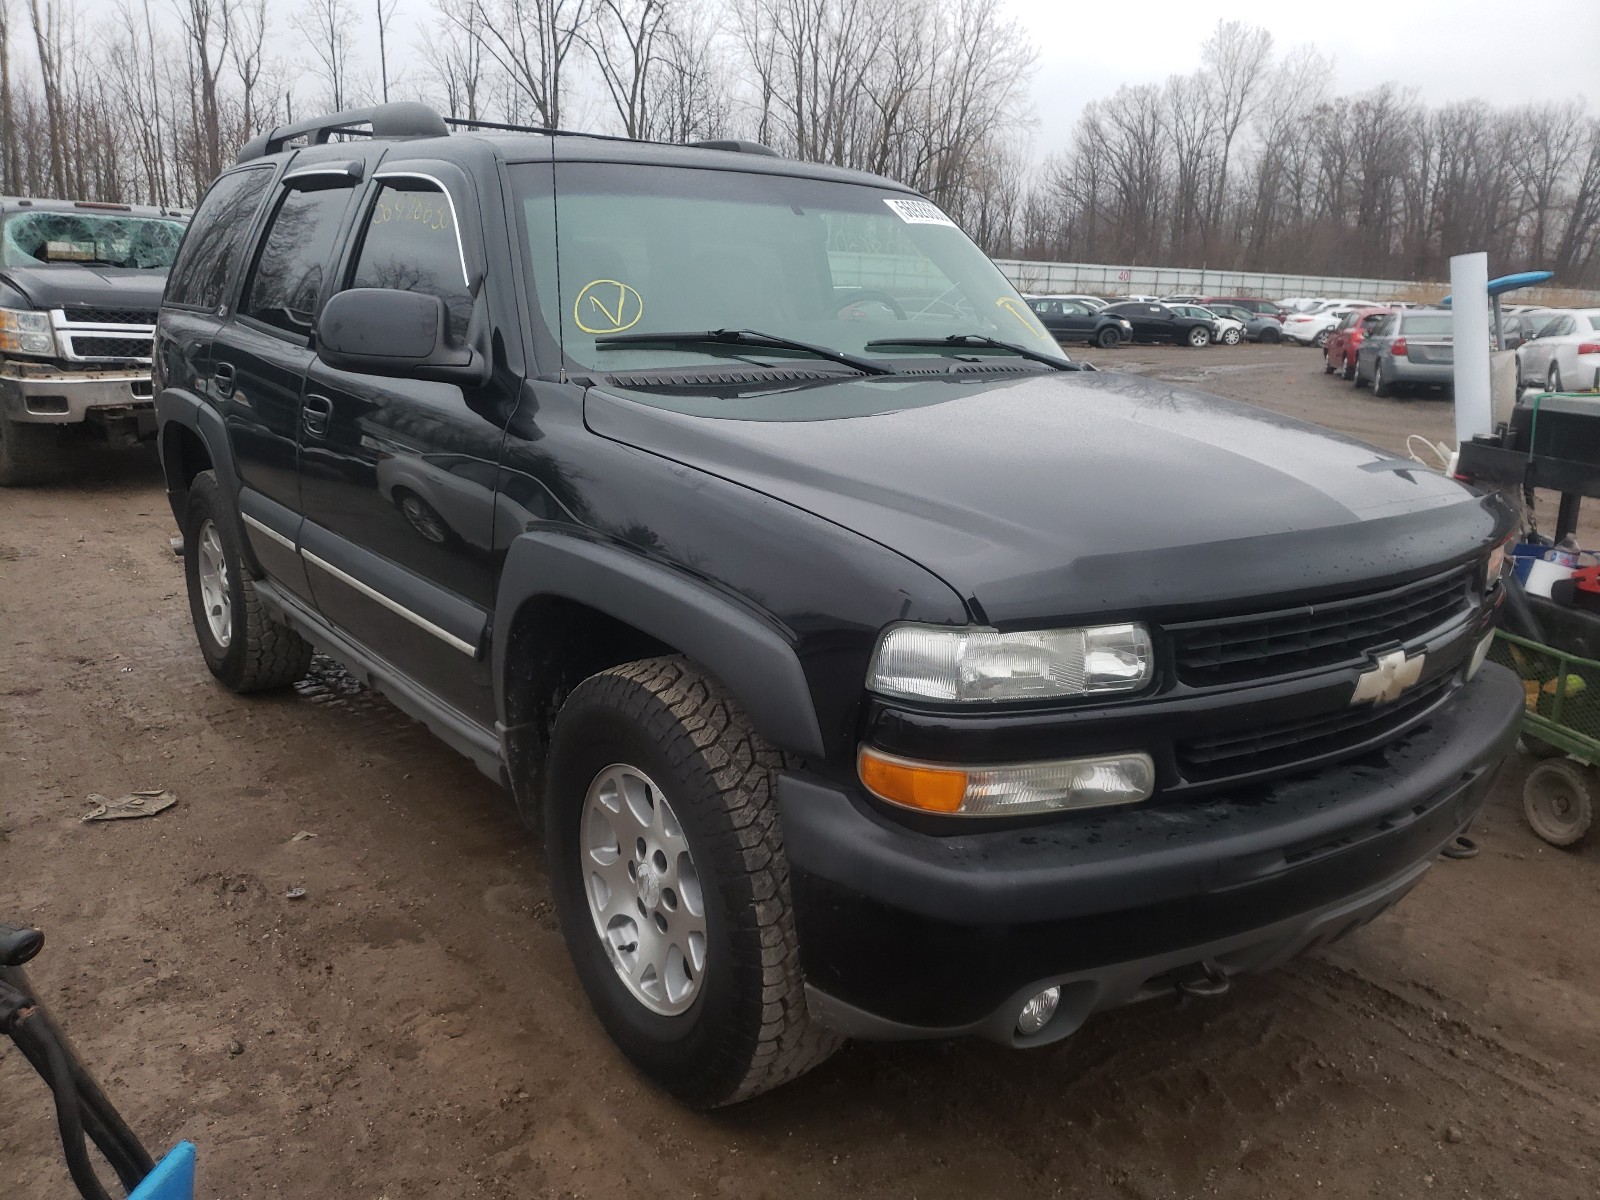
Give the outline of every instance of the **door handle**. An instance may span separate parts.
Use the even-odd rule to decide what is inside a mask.
[[[334,408],[332,401],[326,397],[319,394],[308,394],[304,397],[302,419],[303,429],[309,438],[320,439],[326,435]]]
[[[217,361],[213,367],[213,378],[215,391],[221,398],[227,398],[233,395],[235,388],[235,369],[232,364],[224,361]]]

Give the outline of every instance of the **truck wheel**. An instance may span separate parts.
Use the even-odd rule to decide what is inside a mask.
[[[549,874],[564,937],[589,1000],[611,1038],[645,1075],[690,1105],[709,1108],[744,1100],[794,1079],[822,1062],[843,1043],[811,1020],[806,1007],[774,788],[782,757],[758,736],[728,693],[677,656],[628,663],[585,679],[568,697],[554,725],[544,803]]]
[[[1372,391],[1375,396],[1381,398],[1390,398],[1394,393],[1392,384],[1384,377],[1381,362],[1381,358],[1374,363],[1372,381]]]
[[[50,482],[60,476],[63,466],[59,427],[54,424],[15,421],[6,417],[0,417],[0,486],[20,486]]]
[[[227,517],[214,470],[198,473],[190,487],[184,533],[185,573],[192,620],[202,653],[211,672],[233,691],[243,693],[287,686],[305,677],[314,651],[299,635],[267,614],[241,561],[233,524]]]
[[[1100,330],[1096,337],[1096,344],[1103,349],[1114,349],[1120,344],[1121,338],[1116,329],[1111,327],[1107,327]]]
[[[1525,815],[1534,832],[1549,844],[1559,847],[1573,846],[1585,837],[1593,820],[1593,804],[1586,773],[1573,762],[1552,760],[1541,763],[1530,772],[1525,782],[1523,797]]]
[[[1209,330],[1200,326],[1195,326],[1189,332],[1187,336],[1188,343],[1191,347],[1200,348],[1209,345],[1211,339]]]

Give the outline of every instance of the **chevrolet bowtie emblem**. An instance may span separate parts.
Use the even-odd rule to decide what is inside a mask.
[[[1426,656],[1420,653],[1408,659],[1402,649],[1375,656],[1374,665],[1359,676],[1350,702],[1352,705],[1364,703],[1388,703],[1397,699],[1420,679]]]

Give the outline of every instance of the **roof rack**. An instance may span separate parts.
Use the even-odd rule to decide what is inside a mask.
[[[243,162],[281,151],[288,142],[304,137],[312,145],[326,144],[335,133],[391,139],[425,138],[448,135],[449,128],[439,114],[426,105],[415,102],[395,102],[363,108],[346,110],[278,127],[249,141],[239,152],[237,162]]]
[[[390,139],[422,138],[444,136],[454,129],[528,133],[554,137],[582,137],[596,140],[663,145],[677,145],[621,136],[468,118],[444,117],[425,104],[414,102],[396,102],[363,108],[346,110],[280,126],[247,142],[236,156],[239,163],[282,151],[288,143],[303,138],[311,145],[326,144],[334,134]],[[755,142],[739,140],[702,140],[689,144],[696,148],[778,157],[777,151]]]

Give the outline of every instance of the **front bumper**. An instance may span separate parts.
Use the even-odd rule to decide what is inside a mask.
[[[1525,696],[1513,674],[1490,664],[1435,717],[1374,755],[1227,796],[1094,813],[1025,828],[945,836],[916,832],[886,817],[857,795],[798,775],[783,778],[779,796],[801,954],[811,1004],[820,1020],[853,1037],[900,1038],[975,1033],[1022,1046],[1066,1037],[1093,1012],[1168,991],[1201,965],[1230,974],[1272,967],[1369,919],[1411,889],[1443,847],[1472,820],[1517,737]],[[1041,1033],[1025,1039],[1014,1034],[1017,1010],[1028,996],[1051,984],[1063,986],[1062,1006]]]
[[[0,415],[17,422],[67,424],[84,422],[93,411],[105,415],[147,415],[153,428],[154,416],[151,377],[149,367],[120,368],[101,370],[63,371],[48,365],[8,361],[0,366]]]

